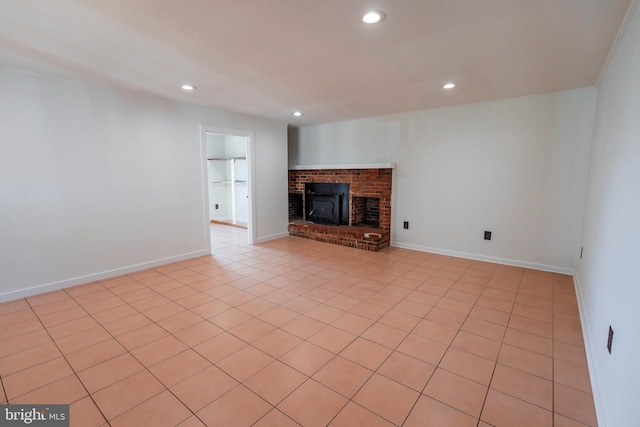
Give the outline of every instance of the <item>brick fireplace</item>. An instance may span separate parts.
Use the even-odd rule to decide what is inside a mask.
[[[391,210],[392,164],[384,164],[378,166],[333,166],[307,166],[298,166],[289,171],[289,235],[321,241],[373,251],[377,251],[389,245],[390,241]],[[344,200],[348,207],[348,225],[328,225],[308,221],[307,199],[309,192],[305,192],[305,185],[311,183],[348,184],[349,189],[348,200]]]

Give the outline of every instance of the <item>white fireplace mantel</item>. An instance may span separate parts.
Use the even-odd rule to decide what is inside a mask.
[[[315,170],[338,169],[395,169],[395,163],[372,163],[370,164],[345,164],[323,165],[295,165],[289,168],[291,170]]]

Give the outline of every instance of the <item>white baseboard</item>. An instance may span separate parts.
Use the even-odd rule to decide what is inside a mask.
[[[278,239],[286,237],[290,236],[289,235],[288,231],[271,235],[262,237],[256,238],[255,243],[257,244],[264,243],[269,241]]]
[[[506,265],[526,268],[557,273],[573,276],[576,271],[573,269],[524,261],[494,257],[478,254],[469,253],[416,245],[406,244],[392,241],[390,246],[443,255],[481,261],[489,262]]]
[[[593,341],[588,328],[586,320],[588,318],[582,292],[582,287],[578,275],[574,274],[574,283],[579,311],[581,325],[584,342],[588,368],[591,382],[592,391],[597,419],[599,427],[607,427],[605,412],[606,404],[606,396],[600,392],[598,373],[596,368],[592,345]]]
[[[208,255],[212,252],[206,250],[202,250],[147,262],[92,274],[73,278],[60,281],[7,292],[5,293],[0,293],[0,303],[66,288],[118,276],[143,270],[163,265],[181,261],[202,256]]]

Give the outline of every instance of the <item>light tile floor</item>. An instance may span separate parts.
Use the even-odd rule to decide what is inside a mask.
[[[15,301],[0,304],[0,403],[70,403],[72,426],[330,426],[596,426],[596,419],[572,277],[394,248],[375,253],[288,237],[252,247],[246,244],[246,230],[220,225],[212,227],[213,255]]]

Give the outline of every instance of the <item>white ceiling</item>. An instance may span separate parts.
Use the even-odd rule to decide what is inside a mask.
[[[0,65],[30,69],[119,88],[285,121],[293,125],[314,124],[591,86],[595,85],[631,0],[0,0]],[[360,16],[370,8],[385,11],[386,21],[372,26],[361,23]],[[199,87],[197,91],[185,94],[179,86],[187,81]],[[460,86],[448,92],[440,87],[451,80]],[[305,112],[301,118],[291,116],[296,109]]]

